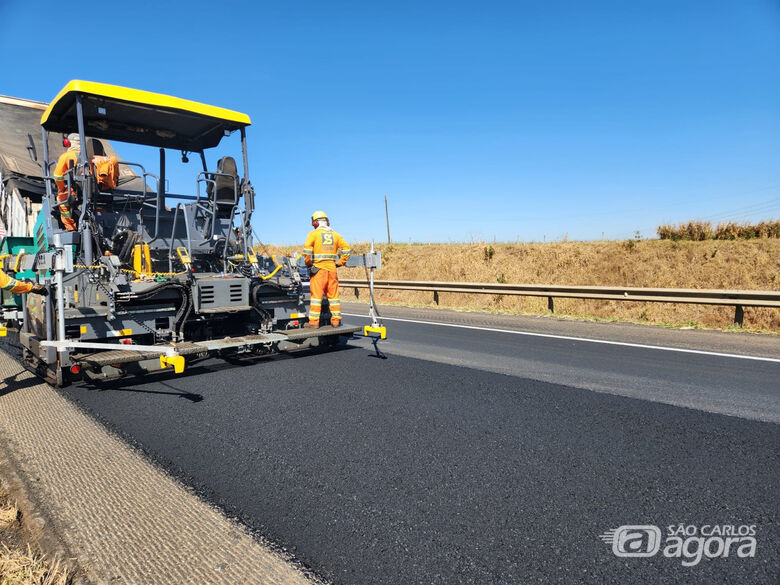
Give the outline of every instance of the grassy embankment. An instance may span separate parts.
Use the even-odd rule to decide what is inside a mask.
[[[376,272],[376,278],[382,279],[574,285],[679,288],[780,290],[780,239],[683,241],[658,240],[508,244],[397,244],[376,246],[383,253],[383,268]],[[638,322],[658,325],[731,328],[735,308],[686,304],[566,299],[555,299],[555,314],[561,316]],[[523,314],[547,315],[547,298],[441,293],[439,306],[456,309]],[[745,307],[744,328],[780,331],[780,309]],[[434,307],[432,293],[382,290],[377,293],[377,303]],[[347,268],[340,270],[340,278],[364,278],[363,269]],[[300,247],[268,247],[274,254],[300,252]],[[356,254],[368,251],[368,243],[352,244]],[[354,300],[352,289],[343,289],[342,300]]]
[[[21,521],[21,512],[18,506],[13,501],[0,482],[0,585],[68,585],[71,581],[69,572],[57,561],[50,564],[42,554],[33,552]]]

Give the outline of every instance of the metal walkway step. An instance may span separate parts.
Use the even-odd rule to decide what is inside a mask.
[[[349,335],[362,331],[362,327],[358,326],[347,326],[333,327],[329,325],[327,326],[322,326],[317,329],[304,329],[306,328],[282,331],[278,332],[285,335],[291,341],[316,337],[335,335]]]
[[[72,355],[70,359],[89,369],[120,364],[124,364],[159,358],[167,350],[173,348],[178,355],[187,356],[205,357],[211,351],[263,344],[271,344],[281,341],[300,341],[311,338],[338,335],[350,335],[362,330],[360,326],[342,327],[323,326],[317,329],[299,329],[275,332],[264,335],[252,335],[194,342],[185,342],[168,345],[160,345],[160,350],[138,351],[116,350],[100,351],[92,354]]]
[[[205,357],[209,349],[190,342],[183,342],[175,345],[160,345],[161,351],[156,351],[138,352],[119,350],[104,351],[86,355],[72,355],[71,359],[75,362],[79,363],[86,367],[97,367],[136,362],[144,360],[159,358],[163,354],[165,349],[175,348],[176,352],[180,355],[188,356],[201,354],[198,357]]]

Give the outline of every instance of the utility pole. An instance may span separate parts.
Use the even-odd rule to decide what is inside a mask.
[[[389,246],[391,244],[391,240],[389,224],[389,219],[388,206],[387,197],[385,194],[384,199],[386,216],[387,234],[387,242]]]

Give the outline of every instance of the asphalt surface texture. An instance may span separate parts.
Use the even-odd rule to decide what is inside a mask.
[[[780,336],[750,335],[694,330],[683,331],[625,324],[597,323],[439,311],[383,309],[383,314],[395,315],[386,321],[391,336],[381,346],[384,353],[462,366],[581,388],[780,424]],[[356,344],[365,348],[372,347],[368,340],[356,340]],[[369,319],[356,319],[362,324],[369,324]],[[362,309],[351,304],[346,310]],[[432,317],[442,324],[430,324]]]
[[[229,362],[213,360],[189,368],[186,374],[63,389],[63,393],[200,493],[330,581],[341,584],[461,584],[510,585],[532,583],[776,583],[780,581],[780,534],[777,523],[780,506],[780,426],[753,416],[731,416],[711,411],[706,385],[718,381],[720,398],[741,413],[740,394],[752,392],[776,408],[779,364],[602,345],[584,350],[579,342],[469,331],[470,355],[451,340],[449,348],[420,359],[399,355],[431,332],[407,329],[411,324],[395,323],[391,327],[399,341],[386,345],[382,360],[364,340],[337,351]],[[703,558],[691,567],[692,558],[618,557],[599,535],[624,525],[655,525],[666,535],[669,526],[753,525],[757,546],[754,557]],[[598,392],[575,384],[578,375],[560,374],[569,384],[541,380],[541,375],[523,375],[523,365],[564,371],[567,361],[577,371],[610,365]],[[669,403],[659,391],[683,376],[675,395],[696,387],[702,395],[686,407]],[[633,398],[613,387],[629,379],[651,386]],[[467,363],[478,353],[494,355],[498,365],[455,365],[460,354]],[[697,383],[696,377],[715,366],[718,370]],[[753,395],[746,402],[757,408]]]

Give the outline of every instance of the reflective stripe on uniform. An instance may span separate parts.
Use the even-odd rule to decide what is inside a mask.
[[[337,260],[338,256],[335,254],[315,254],[314,253],[313,258],[315,262],[321,260]]]
[[[15,279],[9,276],[9,279],[7,283],[1,287],[0,288],[2,288],[6,290],[9,290],[15,287],[18,283]]]
[[[331,298],[329,296],[328,300],[331,313],[332,317],[341,318],[340,301],[339,297],[335,297]]]
[[[321,300],[313,297],[310,299],[310,303],[309,316],[310,320],[318,320],[321,312]]]
[[[313,249],[311,248],[304,248],[303,250],[303,254],[306,255],[312,255],[313,251]]]

